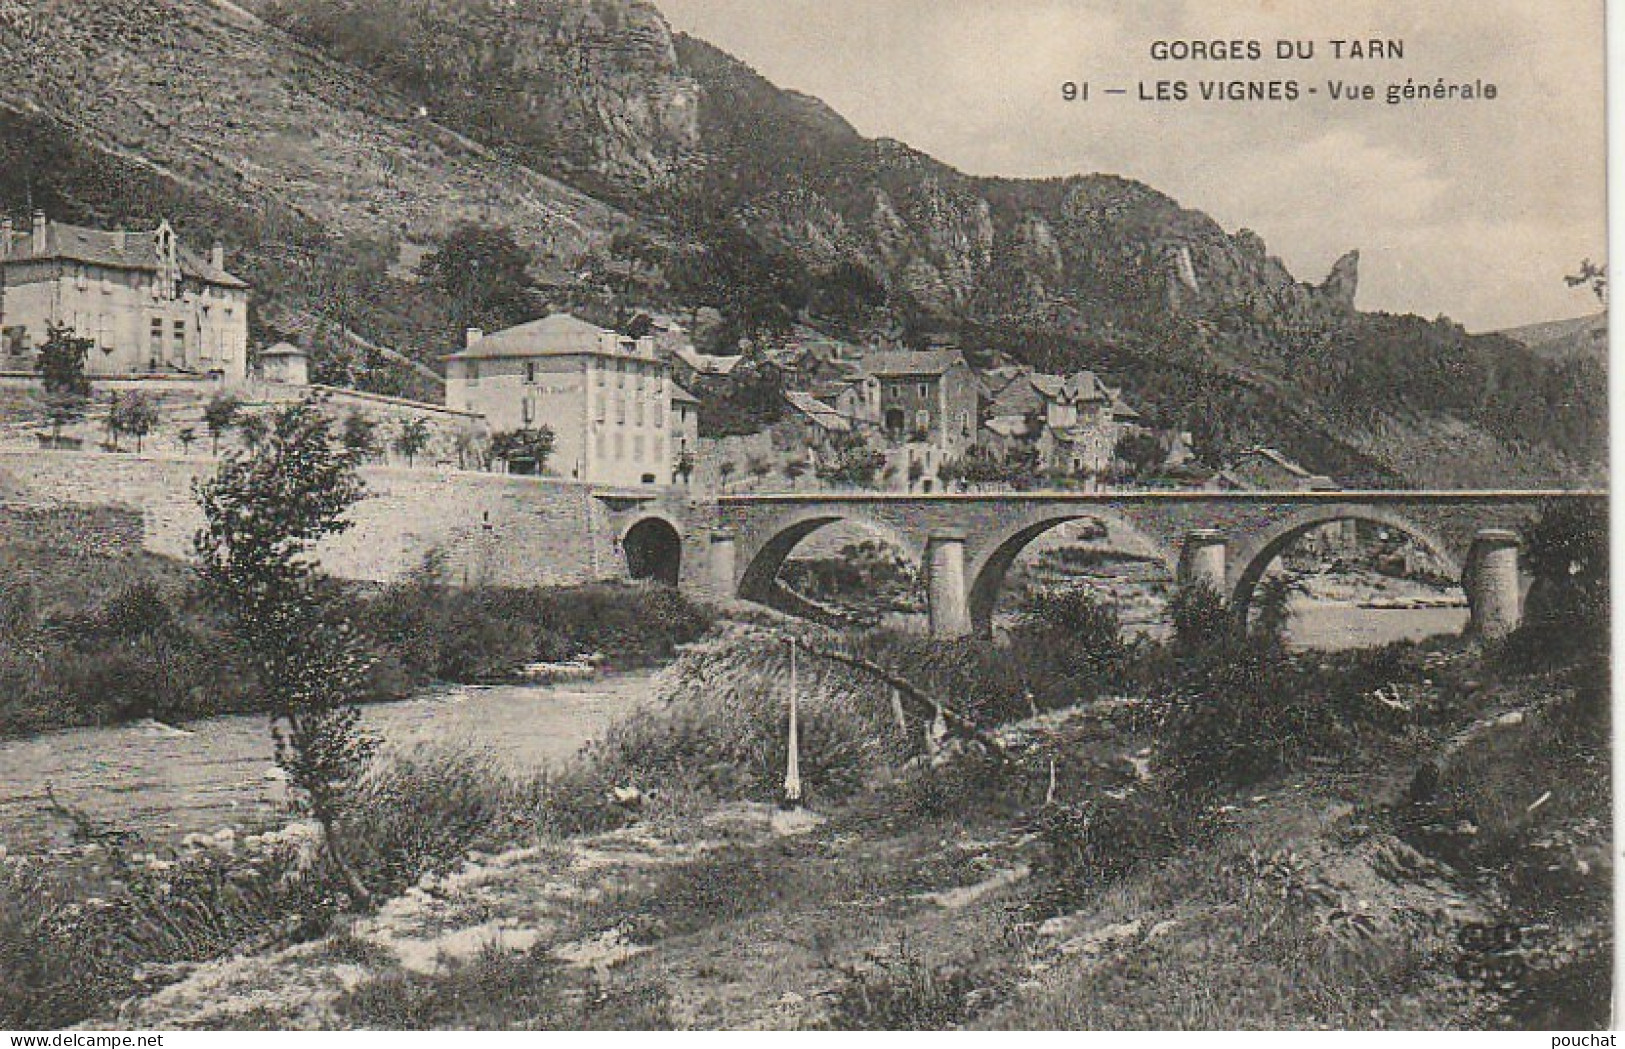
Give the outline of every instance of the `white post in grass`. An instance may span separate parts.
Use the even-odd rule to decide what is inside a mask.
[[[784,801],[787,808],[799,808],[802,800],[802,787],[799,766],[799,756],[797,654],[795,637],[789,639],[790,651],[790,683],[787,769],[784,784]]]

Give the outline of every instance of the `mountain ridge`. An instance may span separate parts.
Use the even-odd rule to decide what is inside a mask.
[[[1146,184],[1103,173],[1034,180],[970,176],[894,139],[866,138],[818,98],[781,89],[723,50],[671,29],[654,5],[637,0],[257,0],[240,7],[223,0],[28,0],[44,28],[35,38],[0,19],[0,59],[42,72],[35,83],[0,85],[11,145],[0,194],[10,209],[40,201],[80,218],[114,221],[161,206],[198,225],[223,226],[261,292],[260,325],[274,335],[279,314],[314,314],[429,360],[457,336],[446,305],[399,273],[396,255],[430,246],[459,222],[510,228],[530,252],[552,304],[592,311],[610,299],[765,316],[768,324],[737,329],[754,338],[798,319],[849,339],[915,342],[956,338],[969,350],[1060,368],[1111,364],[1159,424],[1187,427],[1217,413],[1235,442],[1277,442],[1321,472],[1346,470],[1381,483],[1420,483],[1456,474],[1423,434],[1454,419],[1484,440],[1468,479],[1553,481],[1595,473],[1601,460],[1596,361],[1545,360],[1514,339],[1469,335],[1456,324],[1357,311],[1359,254],[1349,253],[1317,284],[1298,280],[1250,230],[1230,231]],[[635,276],[613,293],[580,287],[577,277],[619,268]],[[41,143],[72,162],[40,178],[30,152]],[[127,189],[107,169],[151,167]],[[721,267],[708,287],[690,276]]]

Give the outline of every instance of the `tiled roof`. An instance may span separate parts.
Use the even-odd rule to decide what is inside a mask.
[[[1003,437],[1024,437],[1029,435],[1030,431],[1026,417],[1021,415],[999,416],[988,419],[984,425],[990,431]]]
[[[833,432],[849,432],[851,423],[833,408],[805,392],[793,391],[786,391],[784,395],[788,402],[818,425]]]
[[[466,349],[445,358],[451,360],[562,356],[606,353],[603,338],[609,331],[565,313],[556,313],[547,317],[483,336]]]
[[[939,350],[935,351],[885,351],[870,353],[864,357],[861,365],[863,374],[879,378],[926,376],[940,376],[963,362],[963,355],[958,350]]]
[[[673,403],[684,403],[698,405],[702,403],[700,399],[681,386],[674,383],[672,385],[672,395],[671,399]]]
[[[702,354],[689,347],[683,347],[675,351],[674,356],[698,374],[725,376],[731,374],[743,359],[741,355],[727,356],[717,356]]]
[[[1035,373],[1030,377],[1033,387],[1049,399],[1073,398],[1091,402],[1109,400],[1111,395],[1095,373],[1085,370],[1064,376]]]
[[[64,260],[111,268],[155,273],[159,267],[159,257],[155,241],[155,231],[103,231],[47,220],[45,250],[35,252],[32,230],[27,227],[14,230],[4,261],[39,260]],[[193,252],[177,241],[176,252],[183,274],[187,277],[226,287],[247,288],[247,284],[225,270],[214,267],[211,261]]]

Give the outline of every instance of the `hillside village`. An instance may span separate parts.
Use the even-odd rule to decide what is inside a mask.
[[[705,491],[859,489],[912,492],[1155,485],[1218,488],[1333,486],[1270,448],[1242,448],[1219,462],[1203,462],[1188,433],[1148,427],[1121,388],[1091,370],[1055,375],[984,353],[995,365],[979,369],[952,343],[925,350],[847,343],[798,331],[757,362],[700,352],[681,323],[661,313],[638,313],[627,327],[642,334],[612,331],[561,310],[491,333],[473,327],[444,355],[441,403],[312,382],[311,349],[289,340],[251,347],[248,322],[254,289],[230,271],[220,242],[204,255],[183,243],[163,218],[148,230],[101,230],[72,225],[39,213],[0,226],[0,383],[11,401],[5,442],[152,454],[217,454],[222,443],[252,439],[256,411],[315,392],[344,417],[346,438],[379,459],[406,467],[529,473],[607,486],[681,486]],[[65,426],[46,433],[47,399],[38,381],[42,351],[53,337],[84,340],[83,369],[93,391]],[[701,419],[721,413],[736,376],[767,370],[776,401],[756,431],[701,437]]]

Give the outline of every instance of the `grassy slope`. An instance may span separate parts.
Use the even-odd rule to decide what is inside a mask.
[[[1063,754],[1056,782],[1069,802],[1131,785],[1136,734],[1105,706],[1007,733],[1016,743],[1045,739],[1016,787],[988,778],[964,758],[937,772],[914,771],[844,803],[821,806],[830,821],[802,836],[778,837],[765,805],[658,806],[646,821],[627,829],[472,861],[464,872],[394,901],[382,913],[317,944],[200,972],[135,1007],[139,1021],[167,1026],[664,1027],[1408,1028],[1593,1025],[1606,1020],[1607,958],[1606,734],[1551,715],[1562,686],[1549,677],[1478,687],[1476,655],[1454,656],[1473,708],[1467,726],[1416,733],[1331,766],[1279,778],[1236,795],[1218,832],[1113,881],[1059,895],[1054,869],[1020,813],[1036,811],[1046,790],[1042,754]],[[1407,800],[1416,762],[1431,755],[1439,772],[1429,807]],[[1528,937],[1509,952],[1486,951],[1474,931],[1506,921]],[[1458,818],[1477,828],[1464,852]],[[1509,708],[1528,712],[1520,723],[1495,718]],[[1543,788],[1556,799],[1528,809]],[[1530,974],[1508,982],[1514,962]]]

